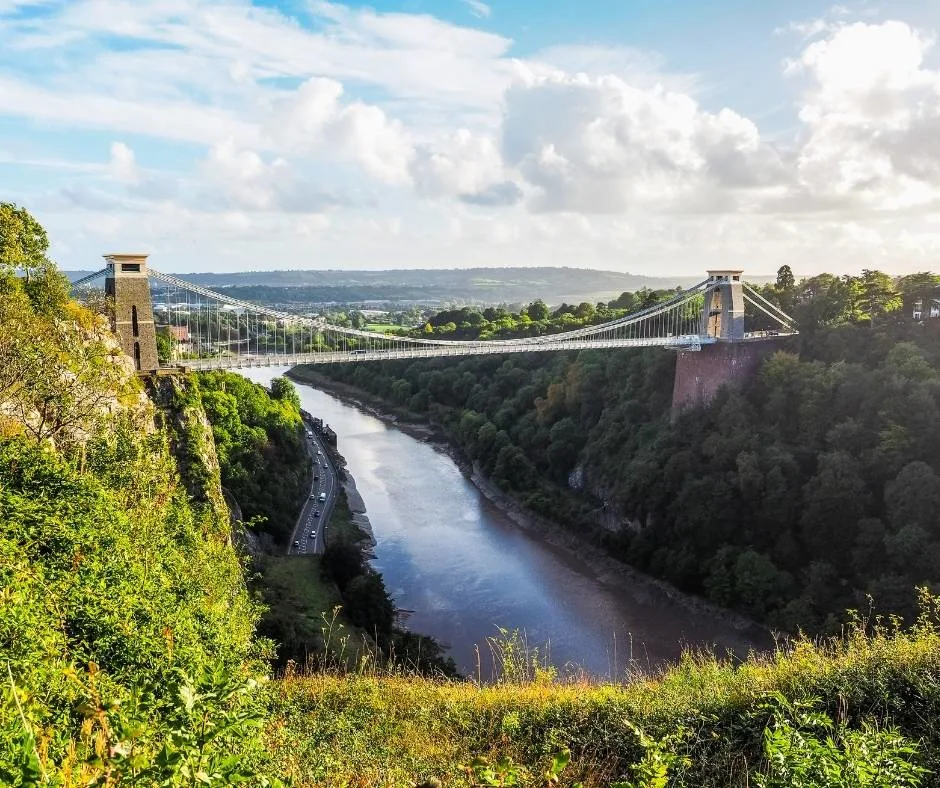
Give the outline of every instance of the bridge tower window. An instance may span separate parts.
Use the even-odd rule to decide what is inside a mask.
[[[138,314],[136,305],[132,305],[132,329],[134,338],[139,336]]]
[[[135,364],[137,371],[141,370],[141,351],[139,342],[134,342],[134,356]]]

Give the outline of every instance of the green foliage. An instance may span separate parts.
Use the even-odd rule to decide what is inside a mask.
[[[161,364],[167,364],[173,359],[174,345],[174,341],[170,335],[168,329],[164,328],[160,328],[156,333],[156,342],[158,359]]]
[[[147,718],[138,748],[152,756],[171,743],[170,715],[175,675],[203,676],[207,670],[220,671],[226,682],[243,682],[257,654],[251,638],[258,612],[246,595],[240,563],[222,536],[226,524],[211,521],[208,511],[193,510],[183,489],[176,486],[173,462],[162,437],[142,438],[129,430],[117,430],[113,437],[88,444],[84,472],[47,450],[16,438],[0,441],[0,660],[10,675],[4,703],[23,710],[0,726],[0,771],[26,774],[30,741],[41,743],[36,756],[43,771],[52,774],[78,767],[123,772],[136,767],[88,760],[91,750],[117,758],[126,738],[117,722],[109,722],[99,715],[130,714],[121,725]],[[229,737],[219,749],[245,763]],[[87,710],[96,697],[101,698],[99,711]],[[222,708],[209,706],[214,719]]]
[[[98,673],[92,668],[85,677],[74,676],[76,683],[84,681],[76,711],[82,726],[63,762],[52,766],[38,745],[35,733],[36,720],[29,720],[19,704],[11,740],[20,744],[20,750],[9,765],[0,764],[0,777],[4,785],[28,787],[52,784],[116,786],[178,786],[250,784],[262,786],[283,786],[279,780],[271,781],[256,769],[262,761],[260,749],[246,758],[245,741],[256,741],[268,713],[254,680],[243,680],[221,670],[201,675],[196,682],[179,670],[159,685],[137,686],[124,697],[100,692]],[[20,690],[11,681],[9,695],[17,701]]]
[[[258,734],[265,710],[253,676],[262,669],[265,647],[253,637],[259,610],[246,591],[242,564],[231,546],[227,514],[191,497],[180,481],[182,466],[170,452],[170,434],[153,426],[153,413],[134,374],[123,365],[119,348],[102,319],[68,300],[68,284],[46,257],[46,234],[27,212],[5,203],[0,204],[0,453],[0,782],[5,785],[167,785],[267,783],[257,770],[265,763]]]
[[[642,750],[642,757],[631,768],[633,779],[614,782],[610,788],[666,788],[671,784],[681,784],[681,777],[677,779],[676,770],[685,770],[691,766],[691,758],[686,754],[680,754],[688,737],[688,732],[681,727],[669,734],[661,740],[650,737],[640,727],[628,722],[627,727],[633,731]]]
[[[820,704],[817,698],[790,703],[777,692],[768,706],[772,715],[772,723],[764,730],[764,751],[768,764],[766,772],[755,774],[754,781],[758,788],[917,788],[928,771],[917,764],[918,746],[894,730],[880,730],[868,721],[858,730],[849,729],[844,723],[837,724],[826,714],[816,710]]]
[[[647,308],[675,296],[675,291],[641,289],[635,293],[625,292],[612,302],[593,304],[584,301],[577,305],[563,304],[553,311],[539,298],[515,312],[503,307],[489,307],[482,309],[470,306],[440,311],[412,332],[400,331],[396,333],[418,337],[436,336],[469,340],[519,337],[544,335],[602,323],[625,315],[633,311]]]
[[[269,728],[269,744],[287,773],[319,785],[346,785],[353,776],[363,785],[433,785],[435,779],[451,785],[509,784],[542,785],[553,775],[564,785],[677,788],[742,788],[763,779],[767,786],[828,785],[937,785],[940,772],[940,684],[940,638],[935,600],[925,599],[925,610],[916,628],[906,632],[876,621],[849,622],[844,637],[823,643],[800,639],[775,653],[732,662],[709,654],[687,654],[679,665],[623,685],[596,684],[584,679],[501,681],[486,685],[383,674],[290,676],[277,685],[273,701],[277,721]],[[842,782],[788,782],[797,768],[817,778],[822,764]],[[838,721],[821,728],[807,725],[804,713],[816,720]]]
[[[17,269],[26,271],[42,268],[46,265],[49,242],[45,230],[31,215],[26,209],[9,202],[0,202],[0,268]]]
[[[207,372],[197,374],[199,398],[211,424],[220,466],[223,487],[232,493],[241,507],[245,522],[253,520],[282,544],[287,544],[293,530],[300,505],[309,484],[310,464],[305,451],[299,398],[292,384],[284,378],[273,379],[271,392],[235,373]]]
[[[547,767],[539,779],[535,779],[528,769],[514,762],[510,756],[504,755],[494,759],[478,756],[464,769],[475,786],[533,786],[537,785],[550,786],[558,783],[561,774],[570,762],[571,754],[569,750],[562,750],[552,756]]]

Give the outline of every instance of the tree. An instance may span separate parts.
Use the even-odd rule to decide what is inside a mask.
[[[783,309],[788,312],[792,310],[795,300],[795,278],[789,265],[783,265],[778,269],[776,281],[773,289],[773,293]]]
[[[275,400],[288,403],[291,407],[299,413],[301,405],[299,396],[297,390],[290,380],[281,376],[272,379],[271,384],[271,397]]]
[[[860,312],[862,317],[866,317],[872,321],[900,308],[902,304],[901,296],[895,288],[894,283],[890,276],[880,271],[865,269],[859,281],[859,287]]]
[[[778,269],[775,287],[778,291],[784,293],[792,291],[795,286],[795,278],[790,266],[785,264]]]
[[[581,302],[577,307],[574,313],[575,317],[582,319],[588,319],[594,316],[596,309],[594,305],[588,302]]]
[[[934,532],[935,538],[940,536],[940,479],[931,467],[922,461],[914,461],[903,467],[895,479],[888,483],[885,490],[885,504],[889,522],[893,529],[899,530],[907,526],[917,526]]]
[[[167,328],[162,328],[156,332],[156,340],[158,360],[161,364],[165,364],[171,361],[173,357],[174,346],[174,342]]]
[[[345,540],[331,540],[330,540],[324,552],[322,562],[325,571],[342,592],[355,577],[362,575],[365,570],[364,560],[360,549],[354,544]]]
[[[552,468],[560,478],[564,478],[574,466],[585,439],[581,430],[573,419],[566,416],[554,424],[550,431],[550,444],[548,450],[549,462]]]
[[[528,304],[523,313],[526,315],[533,321],[547,320],[550,316],[550,312],[549,308],[540,298]]]
[[[626,291],[615,299],[608,303],[609,308],[614,309],[624,309],[631,312],[635,308],[637,300],[635,295],[632,292]]]
[[[940,275],[929,272],[920,272],[900,277],[897,282],[897,289],[906,297],[921,297],[931,295],[940,285]]]
[[[46,255],[49,244],[47,235],[44,229],[30,214],[27,210],[12,203],[0,202],[0,267],[30,271],[44,266],[48,261]]]
[[[802,281],[801,288],[803,299],[798,308],[796,316],[801,330],[812,331],[818,327],[824,326],[837,325],[854,319],[855,298],[851,278],[840,278],[827,273]]]
[[[347,614],[351,622],[373,635],[390,635],[394,621],[394,605],[386,590],[380,574],[371,569],[359,575],[350,581],[343,594]]]
[[[863,515],[869,496],[866,484],[860,476],[858,464],[852,457],[842,452],[830,452],[820,456],[818,473],[804,486],[804,505],[801,520],[801,526],[804,540],[814,555],[843,568],[850,562],[850,548],[856,542],[858,521]]]

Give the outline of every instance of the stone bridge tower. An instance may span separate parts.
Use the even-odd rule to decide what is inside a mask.
[[[673,415],[688,407],[698,407],[708,404],[723,385],[735,386],[745,381],[755,374],[763,359],[778,348],[778,343],[764,339],[753,341],[745,338],[744,321],[744,294],[741,269],[709,270],[699,335],[717,340],[712,344],[702,344],[700,351],[682,350],[678,355],[675,374],[673,400]]]
[[[104,292],[114,300],[114,329],[119,336],[124,353],[134,360],[137,371],[152,372],[159,367],[153,311],[147,267],[147,254],[113,254],[104,256],[108,266]]]

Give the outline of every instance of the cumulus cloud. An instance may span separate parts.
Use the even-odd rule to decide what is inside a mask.
[[[503,156],[539,191],[532,205],[535,210],[593,213],[618,213],[640,205],[670,208],[715,189],[742,189],[772,185],[783,177],[780,160],[775,151],[762,142],[755,123],[726,108],[715,114],[703,111],[692,97],[660,87],[643,90],[613,76],[596,78],[560,73],[543,76],[523,73],[507,93],[502,142]]]
[[[268,161],[255,151],[238,148],[234,141],[230,140],[212,147],[201,165],[201,174],[208,188],[200,201],[204,206],[222,210],[257,212],[276,212],[317,214],[343,203],[342,199],[324,190],[311,179],[304,177],[283,158],[278,157]]]
[[[510,181],[505,181],[493,184],[474,192],[459,194],[459,199],[468,204],[492,207],[514,205],[523,199],[524,193],[517,183]]]
[[[174,179],[164,174],[147,172],[138,165],[134,151],[125,142],[117,141],[110,145],[110,158],[107,168],[108,177],[113,181],[123,186],[127,194],[142,201],[165,200],[177,195],[178,185]]]
[[[341,154],[358,163],[374,177],[389,183],[399,183],[408,181],[408,166],[412,146],[401,122],[388,117],[381,108],[358,101],[344,105],[340,102],[344,92],[341,83],[325,78],[313,78],[304,82],[295,92],[278,98],[266,126],[266,132],[275,147],[307,153],[323,150]]]
[[[571,258],[572,250],[588,249],[586,262],[663,259],[707,248],[718,257],[746,254],[749,244],[769,260],[778,246],[789,254],[820,246],[859,260],[900,248],[917,260],[938,250],[935,214],[940,206],[940,71],[933,67],[934,37],[903,22],[851,23],[860,13],[835,6],[820,18],[789,26],[801,38],[776,39],[792,56],[782,67],[795,97],[791,129],[769,129],[702,88],[722,75],[669,73],[663,57],[633,48],[570,44],[551,47],[515,61],[510,38],[416,13],[390,13],[314,0],[294,5],[296,18],[260,2],[205,0],[43,0],[44,17],[6,16],[0,63],[0,114],[82,133],[82,129],[102,131],[115,141],[105,157],[90,133],[88,162],[61,162],[53,155],[18,155],[37,148],[27,129],[1,154],[23,167],[62,169],[57,187],[41,193],[57,212],[134,212],[133,228],[143,212],[189,211],[193,232],[212,226],[215,240],[268,227],[313,242],[350,227],[382,239],[376,249],[411,260],[411,245],[436,237],[448,256],[461,244],[516,243],[523,257],[536,247],[546,260]],[[199,149],[205,158],[194,168],[165,174],[147,165],[160,145],[160,160],[186,161]],[[24,177],[15,193],[36,193]],[[390,224],[389,210],[408,219]],[[443,257],[428,246],[430,260]]]
[[[796,173],[802,190],[822,200],[838,201],[842,206],[886,210],[932,205],[940,196],[940,71],[925,68],[925,58],[935,40],[902,22],[890,21],[878,25],[859,23],[843,26],[833,35],[808,45],[799,57],[787,63],[787,74],[806,77],[809,83],[799,114],[807,132],[796,163]]]
[[[418,145],[410,166],[410,173],[419,192],[424,195],[434,197],[476,193],[505,179],[502,157],[495,141],[488,137],[474,134],[465,128],[430,144]]]
[[[109,171],[112,178],[117,181],[129,185],[135,185],[139,183],[141,178],[134,153],[124,142],[112,142],[110,150],[111,156],[109,166]]]

